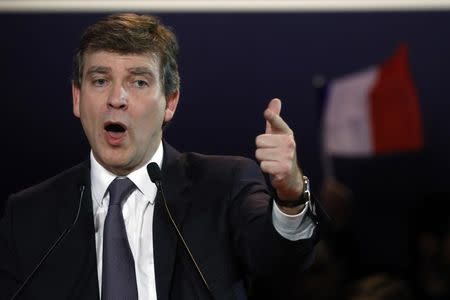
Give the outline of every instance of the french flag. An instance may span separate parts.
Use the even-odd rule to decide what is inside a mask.
[[[324,154],[330,156],[338,156],[361,157],[399,152],[420,151],[424,145],[422,121],[417,91],[412,78],[408,62],[408,49],[405,44],[401,44],[392,56],[384,63],[378,66],[373,66],[361,71],[333,80],[328,83],[322,121],[323,147]]]

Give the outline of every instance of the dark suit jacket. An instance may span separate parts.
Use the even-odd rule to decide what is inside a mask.
[[[311,263],[313,246],[317,240],[317,231],[310,239],[293,242],[282,238],[275,230],[272,224],[270,196],[259,167],[252,161],[241,157],[207,156],[194,153],[181,154],[165,143],[165,151],[162,170],[165,195],[172,213],[211,289],[215,299],[245,299],[250,295],[267,299],[287,299],[287,288],[295,286],[296,277]],[[89,163],[85,162],[40,184],[25,190],[10,197],[0,228],[0,283],[1,299],[7,299],[32,271],[57,238],[75,220],[80,198],[80,187],[84,185],[80,212],[77,222],[71,231],[54,250],[22,292],[22,299],[98,299],[98,281],[91,193]],[[155,276],[158,299],[209,299],[206,290],[168,220],[161,197],[157,196],[153,224]]]

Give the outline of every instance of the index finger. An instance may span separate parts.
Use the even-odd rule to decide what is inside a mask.
[[[292,131],[285,121],[281,118],[281,116],[275,113],[269,109],[265,109],[264,116],[266,120],[268,126],[266,127],[270,130],[266,130],[266,133],[279,134],[290,134],[293,132]]]

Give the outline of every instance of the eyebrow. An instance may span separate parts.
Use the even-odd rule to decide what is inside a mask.
[[[154,73],[150,68],[146,67],[136,67],[132,68],[126,69],[129,70],[127,71],[134,75],[148,75],[152,77],[153,78],[155,78],[155,74]]]
[[[98,73],[105,74],[110,72],[111,70],[111,68],[103,66],[92,66],[87,70],[86,75],[90,75],[94,73]]]
[[[132,68],[128,68],[127,71],[133,75],[147,75],[153,78],[155,78],[156,77],[154,73],[150,68],[146,67],[134,67]],[[111,72],[111,68],[110,67],[102,66],[92,66],[86,71],[86,75],[90,75],[95,73],[106,74]]]

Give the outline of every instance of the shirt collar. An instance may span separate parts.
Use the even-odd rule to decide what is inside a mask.
[[[90,172],[91,178],[91,183],[93,206],[94,213],[98,207],[102,205],[103,200],[106,195],[107,190],[111,182],[118,176],[105,169],[95,158],[91,149],[90,158],[91,168]],[[149,199],[152,204],[156,195],[156,186],[151,181],[146,168],[149,163],[154,162],[161,168],[164,153],[163,146],[161,141],[156,151],[150,160],[140,168],[130,173],[126,176],[135,184],[138,190],[144,194],[145,199]]]

